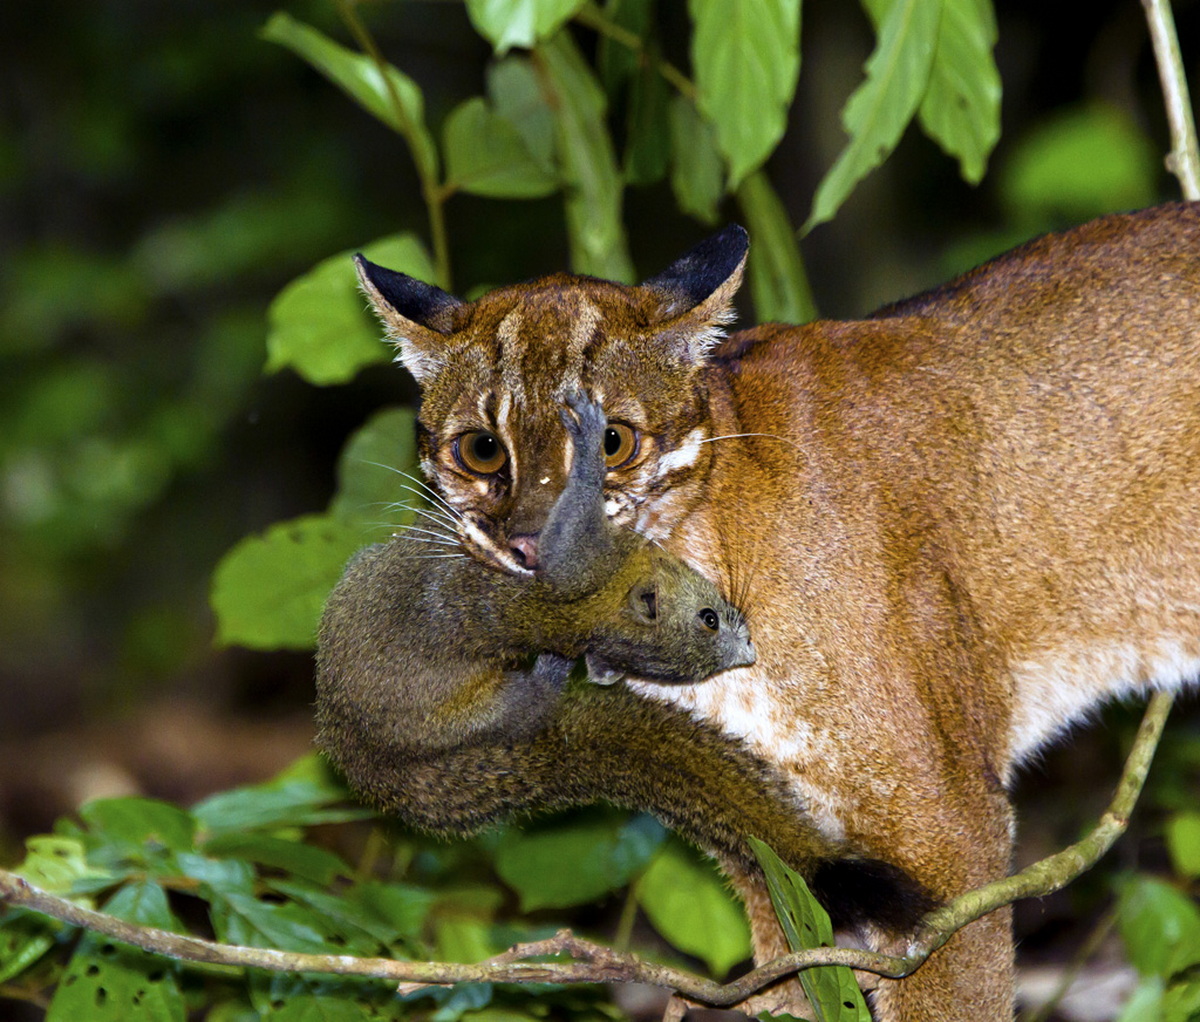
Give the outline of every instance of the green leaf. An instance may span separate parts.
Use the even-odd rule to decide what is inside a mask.
[[[238,858],[284,871],[326,886],[331,885],[335,878],[349,876],[353,872],[341,857],[326,849],[297,840],[293,840],[260,833],[246,833],[234,831],[215,836],[205,844],[206,854],[227,858]]]
[[[182,931],[182,926],[171,910],[164,889],[158,884],[151,881],[139,881],[125,885],[108,899],[103,908],[105,913],[139,925],[174,931]]]
[[[443,140],[447,166],[446,187],[494,198],[536,198],[552,194],[560,184],[533,156],[516,126],[490,108],[483,98],[475,97],[459,105],[446,120]]]
[[[988,158],[1000,135],[1001,80],[992,53],[997,37],[996,22],[991,0],[945,0],[927,91],[917,112],[923,129],[947,154],[958,157],[963,178],[973,185],[982,179]]]
[[[1118,923],[1129,960],[1142,975],[1170,977],[1174,973],[1200,962],[1200,908],[1187,896],[1163,882],[1144,876],[1134,876],[1124,886],[1120,897]]]
[[[555,123],[557,151],[566,192],[565,199],[572,267],[576,272],[629,283],[634,277],[621,217],[622,183],[605,119],[605,97],[592,72],[567,32],[559,34],[536,51],[556,114]]]
[[[228,858],[216,858],[194,853],[177,853],[176,861],[183,875],[199,882],[204,896],[210,901],[231,893],[253,894],[257,875],[252,865],[244,860]]]
[[[289,366],[312,384],[325,385],[347,382],[364,366],[388,360],[391,350],[379,340],[381,332],[376,320],[369,313],[358,289],[351,250],[324,260],[282,290],[268,309],[267,372],[274,372]],[[406,233],[382,238],[362,248],[369,260],[426,281],[434,279],[434,271],[426,250],[416,236]]]
[[[657,931],[674,946],[703,960],[714,975],[723,977],[732,966],[751,957],[749,930],[741,907],[730,894],[712,864],[676,839],[670,839],[638,881],[635,891],[638,902]]]
[[[399,936],[399,932],[388,922],[362,905],[322,890],[308,883],[282,880],[270,881],[271,890],[282,894],[314,911],[322,920],[323,927],[337,934],[340,939],[337,944],[349,953],[365,956],[381,954]]]
[[[87,932],[81,940],[58,985],[46,1015],[46,1022],[163,1022],[183,1022],[186,1016],[185,1004],[171,962]]]
[[[324,603],[351,555],[365,544],[364,529],[328,515],[316,514],[277,523],[260,535],[244,539],[225,555],[215,570],[210,601],[217,617],[217,643],[223,646],[236,644],[255,649],[312,649]]]
[[[1143,978],[1125,1003],[1115,1022],[1162,1022],[1163,1018],[1162,1007],[1164,984],[1161,976]]]
[[[647,185],[658,182],[666,175],[671,153],[669,110],[670,93],[666,83],[657,69],[658,47],[652,43],[647,48],[646,58],[631,82],[627,123],[627,137],[624,160],[624,177],[630,184]]]
[[[346,996],[335,995],[303,994],[288,996],[277,1010],[271,1010],[267,1018],[271,1022],[368,1022],[373,1017],[365,1007]]]
[[[467,13],[476,30],[492,44],[497,54],[502,54],[512,47],[531,48],[538,42],[553,35],[582,7],[585,0],[467,0]]]
[[[230,892],[213,901],[212,920],[219,939],[225,943],[315,953],[327,953],[326,939],[327,927],[320,914],[293,903],[273,903],[261,901],[251,895]]]
[[[98,837],[105,841],[115,843],[138,854],[145,852],[148,845],[178,851],[192,849],[196,824],[191,815],[178,807],[159,800],[139,797],[97,799],[87,803],[79,810],[81,817]]]
[[[488,95],[498,115],[513,125],[520,135],[531,157],[545,174],[558,180],[555,116],[542,91],[537,74],[528,58],[511,55],[491,65],[487,72]]]
[[[420,938],[427,917],[437,897],[425,889],[402,883],[367,882],[358,885],[349,897],[366,906],[390,923],[399,935],[410,941]]]
[[[0,917],[0,984],[4,984],[16,977],[34,964],[49,950],[54,946],[61,924],[35,913],[22,910],[11,910]]]
[[[669,130],[672,156],[670,181],[676,201],[682,211],[709,225],[716,224],[719,213],[718,206],[724,194],[724,165],[717,150],[712,126],[699,115],[691,101],[676,95],[669,104]]]
[[[1200,878],[1200,812],[1178,812],[1169,818],[1166,825],[1166,843],[1176,872],[1187,878]]]
[[[622,814],[606,812],[576,815],[535,826],[506,829],[497,846],[494,865],[501,878],[519,893],[522,912],[549,907],[559,908],[589,903],[627,884],[646,864],[665,838],[661,826],[650,817],[639,816],[626,820]]]
[[[392,408],[378,412],[356,431],[341,452],[338,464],[338,491],[330,506],[330,514],[347,521],[368,525],[381,525],[393,531],[411,520],[413,514],[397,504],[413,504],[418,498],[412,491],[415,485],[402,474],[416,475],[419,471],[415,441],[415,414],[409,408]]]
[[[880,21],[876,46],[865,66],[866,78],[849,99],[841,116],[850,140],[818,188],[804,232],[831,218],[859,181],[882,162],[893,149],[915,113],[927,89],[937,43],[942,7],[942,0],[873,0],[872,7],[886,12]]]
[[[770,322],[803,323],[815,318],[817,313],[797,241],[786,210],[765,173],[760,170],[749,176],[738,190],[737,196],[751,239],[748,263],[748,276],[757,322]]]
[[[714,123],[718,146],[729,162],[730,187],[735,189],[749,172],[762,164],[782,137],[799,73],[800,0],[729,0],[723,4],[705,0],[689,0],[689,9],[694,26],[691,48],[699,110]]]
[[[832,926],[825,910],[812,895],[802,877],[791,869],[763,842],[750,838],[750,845],[763,869],[773,905],[792,951],[834,946]],[[845,967],[822,967],[801,971],[798,975],[818,1022],[871,1022],[871,1015],[851,970]]]
[[[436,149],[424,122],[424,103],[422,93],[413,80],[391,65],[386,65],[386,79],[372,58],[345,48],[314,28],[296,20],[284,12],[277,12],[268,20],[261,33],[264,39],[286,47],[306,61],[366,110],[406,138],[421,175],[428,180],[436,180],[439,172]]]
[[[1044,121],[1037,129],[1021,139],[1000,177],[1000,188],[1005,205],[1017,215],[1029,218],[1056,216],[1081,221],[1112,210],[1145,206],[1153,202],[1161,162],[1147,138],[1127,116],[1113,107],[1097,104],[1065,110]]]
[[[349,818],[366,818],[374,814],[363,810],[332,810],[326,807],[345,801],[350,796],[317,753],[312,753],[301,758],[269,781],[216,794],[195,805],[191,813],[211,837],[230,831],[244,831],[257,828],[303,826]]]
[[[94,868],[88,864],[83,843],[75,838],[47,835],[28,837],[25,842],[27,853],[25,859],[14,871],[35,886],[51,893],[63,895],[67,894],[81,881],[105,879],[109,874]]]

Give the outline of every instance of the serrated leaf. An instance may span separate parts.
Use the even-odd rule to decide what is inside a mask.
[[[1166,826],[1166,843],[1176,872],[1185,877],[1192,878],[1200,877],[1200,812],[1177,812],[1168,819]]]
[[[1116,209],[1137,208],[1153,202],[1160,162],[1148,139],[1125,114],[1109,106],[1097,104],[1066,109],[1042,121],[1035,130],[1020,139],[1000,176],[1000,190],[1006,207],[1025,218],[1061,216],[1082,220]]]
[[[106,879],[108,874],[89,865],[82,841],[74,838],[49,835],[40,835],[27,838],[25,842],[27,855],[14,871],[35,886],[54,894],[68,894],[81,881]]]
[[[452,111],[445,123],[443,140],[447,166],[446,187],[487,197],[520,199],[543,197],[557,190],[560,184],[532,155],[517,127],[490,108],[482,98],[475,97],[466,101]]]
[[[881,163],[894,148],[915,113],[928,86],[938,36],[942,7],[942,0],[875,0],[876,4],[890,3],[879,25],[877,43],[865,66],[866,79],[852,94],[843,111],[842,120],[850,141],[819,185],[809,218],[802,229],[805,233],[818,224],[831,219],[860,180]]]
[[[423,177],[435,181],[438,175],[438,162],[435,146],[424,122],[424,100],[420,89],[413,80],[391,65],[386,65],[386,79],[371,57],[345,48],[314,28],[296,20],[284,12],[277,12],[268,21],[261,32],[262,38],[290,49],[337,86],[362,107],[394,130],[404,135]]]
[[[623,185],[605,119],[606,97],[569,34],[561,33],[537,49],[537,57],[553,96],[557,154],[566,191],[565,202],[573,271],[629,283],[634,277],[621,215]]]
[[[538,42],[554,35],[586,0],[467,0],[467,13],[476,30],[492,44],[496,53],[502,55],[511,47],[531,48]]]
[[[709,225],[716,224],[718,217],[718,205],[724,194],[724,164],[716,148],[715,138],[711,124],[703,119],[690,101],[680,95],[671,100],[669,107],[669,130],[672,156],[670,181],[676,201],[682,211]]]
[[[703,960],[714,975],[723,977],[732,966],[750,957],[751,950],[749,930],[740,904],[735,901],[713,866],[678,840],[670,839],[637,882],[635,893],[639,904],[656,930],[674,946]]]
[[[617,814],[605,813],[569,817],[538,826],[506,829],[496,849],[494,865],[501,878],[519,893],[522,912],[551,907],[559,908],[589,903],[628,883],[645,865],[663,840],[664,833],[660,825],[648,817],[640,816],[627,820]]]
[[[341,452],[338,464],[338,491],[330,506],[330,514],[347,521],[396,530],[412,520],[412,512],[402,505],[410,505],[418,501],[418,496],[412,492],[415,486],[403,473],[414,476],[419,472],[415,441],[415,414],[410,408],[392,408],[378,412],[356,431]]]
[[[799,324],[815,319],[817,312],[794,231],[785,208],[763,170],[748,176],[736,195],[751,239],[748,261],[748,277],[757,323],[773,321]]]
[[[763,842],[751,838],[749,842],[763,870],[774,908],[792,951],[834,946],[832,925],[825,910],[810,892],[804,879],[792,870]],[[800,971],[798,976],[818,1022],[871,1022],[872,1017],[851,970],[845,967],[822,967]]]
[[[1200,909],[1190,898],[1167,884],[1146,876],[1132,877],[1125,885],[1120,896],[1118,923],[1129,960],[1142,975],[1167,977],[1200,962]]]
[[[982,178],[988,158],[1000,136],[1001,81],[993,56],[997,32],[992,0],[944,0],[935,53],[927,90],[917,112],[922,128],[948,154],[958,158],[963,179],[976,185]]]
[[[381,340],[381,331],[358,290],[351,250],[324,260],[285,287],[272,302],[268,311],[267,372],[291,368],[316,386],[348,382],[364,366],[389,360],[393,353]],[[433,280],[434,270],[425,248],[413,234],[405,233],[382,238],[363,247],[362,252],[372,261],[423,280]]]
[[[730,187],[735,189],[749,172],[762,164],[782,137],[799,73],[800,3],[796,0],[729,0],[723,4],[705,0],[689,0],[689,10],[694,27],[691,49],[699,110],[714,123],[718,147],[729,162]]]
[[[79,809],[80,816],[97,837],[108,842],[116,843],[139,853],[158,847],[177,851],[192,849],[196,823],[185,810],[160,800],[140,797],[126,797],[92,800]]]
[[[362,528],[329,515],[315,514],[277,523],[261,534],[244,539],[224,556],[213,575],[211,603],[217,618],[217,644],[224,646],[236,644],[255,649],[312,649],[323,606],[352,554],[368,541]]]

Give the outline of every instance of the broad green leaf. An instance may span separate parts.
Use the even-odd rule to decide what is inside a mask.
[[[816,317],[816,309],[795,234],[790,223],[787,212],[765,173],[760,170],[749,176],[738,190],[737,196],[751,239],[748,261],[748,276],[757,322],[779,321],[789,323],[804,323]]]
[[[159,884],[149,881],[140,881],[125,885],[104,904],[103,911],[107,914],[139,925],[174,931],[182,931],[182,926],[170,908],[165,891]]]
[[[215,858],[195,853],[178,853],[176,860],[183,875],[199,882],[204,897],[210,901],[232,893],[253,894],[257,876],[252,865],[244,860],[229,858]]]
[[[865,65],[866,79],[850,97],[841,116],[850,141],[818,187],[804,232],[832,218],[854,187],[891,152],[914,115],[928,87],[941,20],[942,0],[873,0],[876,5],[890,4],[880,23],[876,47]]]
[[[276,1010],[270,1010],[269,1022],[368,1022],[373,1016],[366,1007],[345,995],[325,995],[309,993],[297,993],[282,999],[281,1006]]]
[[[689,10],[694,26],[691,49],[699,110],[714,123],[718,146],[729,162],[730,188],[736,188],[748,173],[763,163],[782,136],[799,73],[800,0],[689,0]]]
[[[503,54],[512,47],[531,48],[537,43],[554,35],[586,0],[467,0],[467,12],[475,29],[492,44],[497,54]]]
[[[1152,145],[1128,116],[1114,108],[1098,104],[1068,109],[1049,118],[1020,140],[1000,177],[1001,194],[1007,207],[1026,219],[1049,215],[1080,221],[1117,209],[1141,207],[1153,203],[1160,163]]]
[[[338,465],[338,491],[330,506],[330,514],[347,521],[398,529],[412,519],[412,513],[400,506],[419,502],[419,487],[404,475],[415,476],[419,472],[415,441],[415,414],[409,408],[391,408],[377,413],[356,431],[341,452]]]
[[[491,109],[481,97],[473,97],[452,111],[445,124],[443,138],[447,167],[446,187],[494,198],[536,198],[551,194],[560,187],[557,178],[547,172],[533,157],[520,132],[511,122]]]
[[[216,898],[212,905],[212,921],[218,938],[225,943],[315,953],[327,953],[326,938],[327,928],[320,914],[292,902],[282,903],[264,902],[253,896],[232,892]]]
[[[192,849],[196,824],[189,813],[173,805],[159,800],[139,797],[96,799],[80,807],[80,816],[98,838],[121,845],[138,854],[157,846],[175,851]]]
[[[170,960],[153,956],[96,934],[86,933],[77,947],[57,987],[46,1015],[46,1022],[183,1022],[187,1011]]]
[[[1200,877],[1200,812],[1177,812],[1168,819],[1166,826],[1166,842],[1175,870],[1184,877],[1193,878]]]
[[[791,950],[795,951],[834,946],[832,925],[825,910],[812,895],[803,878],[792,870],[763,842],[750,838],[750,845],[763,869],[774,908]],[[800,971],[798,975],[818,1022],[870,1022],[871,1015],[851,970],[845,967],[822,967]]]
[[[336,878],[350,876],[353,871],[339,856],[323,848],[297,840],[293,840],[255,832],[250,833],[234,831],[215,836],[204,845],[206,853],[213,856],[239,858],[261,865],[283,870],[293,875],[327,886]]]
[[[368,908],[337,895],[331,894],[308,883],[283,880],[270,881],[272,889],[313,910],[323,919],[324,925],[332,930],[342,939],[337,946],[346,948],[346,952],[365,956],[381,954],[400,935],[394,926]]]
[[[558,179],[555,116],[539,84],[537,73],[528,57],[511,55],[492,64],[487,71],[487,88],[489,97],[498,115],[513,125],[520,135],[531,157],[546,175]]]
[[[24,860],[14,871],[35,886],[51,893],[62,895],[68,894],[80,881],[103,880],[107,874],[94,868],[88,864],[83,843],[75,838],[47,835],[28,837],[25,842],[27,854]]]
[[[648,817],[639,816],[626,820],[620,814],[604,813],[570,817],[538,826],[506,829],[496,849],[494,865],[501,878],[519,893],[522,912],[549,907],[559,908],[591,902],[627,884],[646,864],[663,839],[664,833],[660,825]]]
[[[608,34],[602,34],[598,40],[596,64],[600,79],[609,97],[615,99],[627,81],[635,75],[643,62],[640,52],[623,41],[618,42]],[[655,0],[606,0],[603,13],[610,23],[644,40],[652,31]]]
[[[716,224],[719,213],[718,206],[724,194],[724,164],[717,150],[712,126],[700,116],[692,102],[680,95],[671,100],[669,107],[669,130],[672,156],[670,181],[676,201],[682,211],[709,225]]]
[[[409,940],[416,940],[421,937],[427,916],[437,899],[436,895],[425,889],[402,883],[367,882],[358,885],[348,897],[369,908],[392,925],[400,936]]]
[[[345,48],[314,28],[296,20],[284,12],[277,12],[268,20],[261,33],[263,38],[290,49],[341,89],[363,108],[405,137],[422,177],[435,181],[439,173],[436,149],[424,121],[424,100],[420,90],[413,80],[391,65],[386,65],[386,79],[372,58]]]
[[[927,91],[918,110],[921,127],[947,154],[958,157],[963,178],[973,185],[981,180],[990,154],[999,138],[1001,83],[992,53],[997,36],[992,0],[945,0]]]
[[[655,929],[674,946],[703,960],[714,975],[723,977],[732,966],[751,957],[749,930],[741,907],[734,899],[712,865],[678,840],[670,839],[636,884],[636,898]]]
[[[671,98],[667,84],[657,70],[657,46],[650,44],[647,57],[630,84],[624,164],[624,177],[630,184],[647,185],[659,182],[666,174],[670,158],[671,146],[668,105]]]
[[[245,538],[226,554],[215,569],[210,600],[217,619],[217,643],[223,646],[235,644],[257,649],[311,649],[315,643],[317,629],[324,603],[351,555],[368,541],[362,528],[325,514],[314,514],[274,524],[262,534]]]
[[[1200,908],[1186,895],[1165,883],[1146,876],[1135,876],[1125,884],[1120,896],[1118,924],[1129,959],[1142,975],[1170,977],[1174,973],[1200,962]]]
[[[256,828],[300,826],[346,818],[344,811],[327,808],[348,799],[349,795],[318,754],[312,753],[301,758],[269,781],[216,794],[193,806],[191,813],[210,836],[232,831],[239,832]],[[361,810],[353,810],[354,818],[364,818],[372,814]]]
[[[555,120],[557,151],[566,190],[566,208],[572,267],[576,272],[629,283],[634,277],[621,217],[622,183],[605,119],[605,98],[591,70],[568,33],[561,33],[535,51],[557,114]]]
[[[325,385],[348,382],[362,367],[390,359],[392,350],[380,340],[381,330],[358,290],[351,250],[326,259],[285,287],[268,308],[267,372],[290,367],[311,383]],[[406,233],[379,239],[361,250],[372,261],[428,282],[435,274],[426,249],[415,236]]]

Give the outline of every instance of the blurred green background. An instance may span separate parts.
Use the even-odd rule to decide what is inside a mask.
[[[276,5],[263,2],[20,1],[0,7],[0,695],[0,856],[70,806],[75,793],[50,776],[82,748],[100,748],[129,775],[113,781],[172,798],[190,798],[253,774],[262,777],[306,746],[312,663],[307,655],[215,648],[208,594],[212,567],[237,540],[282,518],[324,508],[333,490],[336,457],[349,433],[380,407],[414,398],[411,383],[399,368],[369,367],[348,385],[316,389],[288,371],[263,376],[267,305],[283,285],[321,259],[393,232],[427,230],[419,186],[403,143],[290,53],[257,35]],[[1141,6],[1132,0],[1071,7],[1001,0],[997,56],[1004,88],[1002,137],[982,186],[971,188],[934,144],[910,129],[893,158],[861,185],[833,222],[816,228],[801,245],[821,313],[849,317],[932,284],[1034,233],[1178,194],[1160,161],[1168,143]],[[816,184],[845,142],[838,115],[872,47],[871,26],[857,5],[817,0],[804,7],[800,85],[787,136],[767,167],[795,225],[805,221]],[[559,198],[500,203],[458,194],[446,207],[455,288],[462,293],[563,268],[569,258]],[[393,0],[361,7],[386,57],[421,84],[435,133],[449,110],[481,90],[490,51],[456,2]],[[628,189],[624,217],[639,276],[654,273],[711,229],[678,213],[666,183]],[[665,55],[686,69],[686,8],[682,0],[662,0],[659,11]],[[304,0],[288,12],[349,43],[332,3]],[[1200,5],[1183,0],[1174,5],[1191,67],[1200,53]],[[170,742],[211,738],[211,751],[175,764]],[[1059,766],[1094,776],[1076,750]],[[1097,739],[1115,775],[1115,737]],[[596,42],[588,30],[575,30],[586,53]]]

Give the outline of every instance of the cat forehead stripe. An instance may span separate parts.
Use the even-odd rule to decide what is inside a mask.
[[[498,356],[497,363],[501,368],[504,382],[511,402],[523,403],[525,398],[524,375],[520,370],[522,345],[521,336],[524,323],[524,317],[519,309],[512,309],[501,321],[497,329]]]

